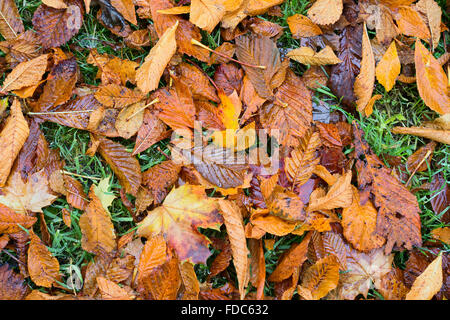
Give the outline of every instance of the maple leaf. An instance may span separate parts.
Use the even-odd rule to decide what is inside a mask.
[[[26,214],[28,210],[32,212],[42,212],[42,208],[50,205],[57,197],[51,193],[44,170],[43,169],[27,177],[29,179],[24,184],[19,172],[15,171],[10,175],[6,185],[2,190],[3,194],[0,197],[0,202],[18,213]]]
[[[14,0],[5,0],[0,3],[0,34],[7,40],[11,39],[15,39],[19,34],[25,31],[23,23],[20,17],[18,9]]]
[[[141,67],[137,70],[136,77],[138,87],[143,93],[147,93],[157,88],[159,84],[159,81],[165,68],[176,51],[177,45],[175,38],[175,33],[178,26],[178,20],[174,25],[167,29],[165,31],[156,44],[151,50]]]
[[[163,234],[168,243],[169,247],[174,249],[180,261],[189,260],[193,263],[205,263],[211,252],[207,249],[208,241],[206,237],[200,234],[197,230],[198,227],[207,228],[217,228],[222,223],[222,219],[218,212],[217,204],[215,200],[207,197],[203,187],[186,184],[172,190],[165,199],[162,205],[149,212],[147,216],[138,226],[138,234],[148,238],[159,234]]]
[[[421,245],[421,228],[419,212],[420,212],[416,197],[399,182],[395,177],[391,175],[386,167],[372,151],[364,140],[362,130],[354,123],[353,130],[355,137],[354,141],[357,160],[356,166],[358,173],[358,177],[359,191],[368,188],[374,198],[374,204],[378,211],[376,233],[388,239],[385,248],[385,254],[390,253],[394,245],[403,246],[411,251],[413,245]]]

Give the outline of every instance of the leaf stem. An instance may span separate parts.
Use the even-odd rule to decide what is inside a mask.
[[[155,99],[143,107],[138,110],[126,119],[126,121],[128,121],[139,113],[144,110],[148,107],[156,103],[160,102],[158,98]]]

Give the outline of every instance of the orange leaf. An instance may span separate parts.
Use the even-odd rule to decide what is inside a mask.
[[[331,24],[337,21],[340,17],[342,13],[343,7],[343,0],[317,0],[308,11],[308,16],[313,22],[318,24],[323,25]]]
[[[24,228],[28,229],[38,220],[34,217],[28,216],[21,213],[17,213],[11,209],[4,205],[0,203],[0,233],[3,233],[7,234],[19,232],[23,230],[20,226]]]
[[[14,0],[2,0],[0,3],[0,33],[6,40],[18,38],[17,37],[20,33],[24,32],[24,26],[15,2]]]
[[[339,263],[335,255],[330,255],[318,261],[312,266],[306,270],[302,277],[301,287],[310,291],[313,300],[318,300],[328,294],[328,292],[337,287],[339,279]]]
[[[431,109],[442,115],[450,112],[450,99],[449,92],[447,87],[448,79],[441,66],[433,56],[422,44],[420,40],[417,40],[415,44],[415,55],[416,77],[417,85],[419,93],[425,104]]]
[[[208,228],[217,228],[222,223],[222,219],[218,212],[216,200],[207,197],[203,187],[193,185],[185,184],[177,188],[174,188],[165,199],[162,205],[149,212],[147,216],[138,226],[138,235],[144,236],[148,238],[155,236],[159,234],[163,234],[168,243],[169,247],[174,249],[180,261],[189,260],[194,263],[205,263],[210,254],[211,254],[207,247],[209,240],[197,231],[197,227]]]
[[[30,232],[31,241],[29,246],[28,253],[28,269],[31,279],[36,285],[50,288],[54,284],[56,280],[61,280],[61,277],[59,273],[59,263],[57,259],[53,257],[48,249],[36,235],[32,232]]]
[[[210,33],[211,33],[216,26],[222,19],[225,13],[225,8],[222,1],[216,0],[191,0],[190,15],[190,21],[202,29]]]
[[[299,14],[294,15],[287,18],[287,22],[293,38],[310,37],[320,35],[322,34],[322,30],[307,17],[303,15]]]
[[[395,17],[398,27],[399,32],[405,35],[410,36],[417,37],[421,39],[427,40],[431,38],[430,32],[427,26],[417,11],[410,7],[404,6],[400,6],[398,10],[394,17]]]
[[[134,299],[134,296],[132,295],[123,288],[114,282],[103,277],[97,277],[97,282],[103,299],[106,300],[130,300]]]
[[[382,58],[376,67],[376,77],[378,81],[382,84],[387,92],[391,90],[395,83],[397,77],[400,73],[401,66],[400,61],[398,57],[395,41],[394,40],[384,54]]]

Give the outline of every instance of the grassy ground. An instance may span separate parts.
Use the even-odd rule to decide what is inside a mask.
[[[427,142],[422,138],[392,134],[391,129],[395,126],[418,126],[425,120],[435,119],[436,114],[424,105],[420,98],[415,85],[398,84],[387,94],[382,86],[377,85],[374,94],[380,94],[384,97],[375,103],[373,115],[369,118],[355,118],[346,113],[349,122],[356,120],[365,132],[367,141],[377,154],[388,154],[394,156],[400,156],[403,162],[415,151]],[[118,197],[113,203],[111,210],[113,222],[120,237],[134,226],[132,217],[123,205],[118,194],[119,184],[110,169],[99,156],[90,157],[85,155],[89,142],[89,133],[51,123],[46,123],[41,127],[52,148],[57,148],[66,162],[65,170],[80,175],[96,178],[112,177],[111,188]],[[64,50],[72,52],[76,57],[86,84],[98,85],[99,81],[95,79],[97,69],[85,62],[91,48],[97,48],[100,53],[107,53],[132,60],[144,58],[149,51],[140,51],[126,47],[121,39],[114,36],[95,19],[95,10],[90,14],[85,16],[84,24],[78,35],[64,46]],[[86,262],[90,255],[81,249],[81,232],[78,226],[78,221],[82,212],[76,209],[72,210],[72,229],[64,225],[60,213],[62,208],[70,209],[67,202],[60,198],[50,207],[44,209],[45,218],[52,241],[50,249],[60,262],[65,278],[74,273],[81,278],[80,270]],[[442,172],[445,178],[450,182],[450,147],[440,144],[436,149],[430,166],[426,171],[414,174],[410,187],[414,188],[431,181],[438,172]],[[285,27],[285,32],[278,42],[279,48],[296,48],[299,44],[291,35],[287,26],[286,18],[296,13],[306,14],[308,4],[307,0],[288,0],[282,6],[283,17],[269,19]],[[420,205],[424,239],[429,239],[430,230],[443,226],[439,219],[431,209],[430,200],[433,195],[427,191],[418,191],[417,196]],[[291,236],[280,238],[269,236],[275,239],[274,250],[265,251],[267,273],[272,272],[281,254],[294,242],[299,242],[301,237]],[[157,150],[157,146],[167,153],[166,142],[162,142],[137,156],[144,171],[166,158]],[[27,28],[31,28],[31,21],[33,13],[40,4],[41,0],[16,0],[21,15]],[[317,89],[316,97],[328,102],[331,110],[341,110],[338,99],[326,88]],[[210,35],[203,33],[204,43],[213,48],[221,44],[220,32],[217,31]],[[207,279],[208,266],[197,265],[196,270],[201,280]],[[77,177],[87,192],[91,184],[98,181],[91,179]],[[407,258],[407,254],[398,254],[395,261],[401,265]],[[0,262],[14,263],[8,255],[1,253]],[[307,68],[296,63],[294,70],[300,74]],[[225,279],[219,276],[212,280],[218,286],[224,283]],[[198,62],[211,76],[214,72],[213,68]],[[133,142],[121,140],[130,152],[133,148]],[[436,51],[437,57],[444,52],[442,41]],[[107,44],[118,43],[121,48],[115,51]],[[268,282],[265,294],[270,294],[273,289]],[[34,230],[39,234],[39,224]],[[445,0],[441,0],[440,4],[444,7]],[[72,50],[76,46],[82,50]]]

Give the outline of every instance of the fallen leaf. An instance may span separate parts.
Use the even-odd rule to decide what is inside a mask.
[[[23,23],[19,13],[18,9],[14,0],[5,0],[0,3],[0,34],[7,40],[11,39],[15,39],[21,33],[25,31]]]
[[[388,93],[393,87],[397,78],[400,73],[401,66],[400,61],[398,57],[395,41],[392,41],[389,47],[384,54],[381,60],[376,67],[376,77],[380,84],[382,84]]]
[[[319,26],[314,23],[307,17],[303,15],[299,14],[294,15],[287,18],[287,22],[293,38],[309,37],[321,35],[323,33]]]
[[[107,84],[109,85],[100,86],[96,92],[95,97],[100,103],[106,107],[108,107],[120,109],[127,106],[138,102],[144,98],[144,95],[140,91],[136,90],[132,90],[120,85],[114,84]]]
[[[107,279],[103,277],[97,277],[97,281],[99,289],[104,300],[133,300],[134,296],[132,295],[123,288],[114,282]]]
[[[207,247],[208,241],[206,237],[200,234],[197,230],[198,227],[207,228],[216,228],[223,222],[218,212],[217,205],[214,199],[207,198],[203,187],[186,184],[172,190],[165,199],[162,205],[149,212],[147,216],[138,226],[138,235],[149,238],[159,234],[163,234],[168,243],[169,247],[174,249],[178,257],[181,261],[188,260],[194,263],[205,263],[210,254],[211,254]]]
[[[309,47],[303,47],[295,49],[291,51],[287,54],[288,57],[303,64],[317,65],[337,64],[343,62],[338,58],[337,58],[333,51],[331,47],[327,46],[320,51],[316,53],[314,50]]]
[[[28,259],[27,263],[30,276],[31,280],[38,286],[42,286],[44,287],[51,288],[55,281],[60,281],[61,277],[59,271],[59,264],[58,260],[54,257],[52,255],[46,246],[42,242],[37,235],[32,232],[30,234],[31,240],[30,245],[28,251]]]
[[[317,0],[308,11],[308,16],[313,22],[318,24],[323,25],[331,24],[337,21],[341,15],[343,10],[343,0]]]
[[[160,79],[164,70],[172,57],[176,53],[177,45],[175,38],[175,33],[178,26],[178,21],[172,27],[168,28],[160,38],[155,46],[151,50],[141,67],[137,70],[136,74],[137,86],[143,93],[147,93],[157,88],[158,88]]]
[[[318,300],[325,296],[329,291],[333,290],[337,286],[339,279],[339,263],[334,255],[330,255],[318,261],[313,265],[306,270],[302,276],[302,280],[301,284],[302,288],[309,290],[311,292],[311,296],[313,300]]]
[[[441,18],[442,12],[440,6],[433,0],[421,0],[416,3],[416,7],[418,11],[426,16],[429,27],[431,32],[432,48],[435,49],[439,42],[441,30]]]
[[[209,33],[211,33],[216,26],[222,19],[225,14],[225,7],[221,0],[191,0],[190,15],[190,22],[191,22]]]
[[[442,115],[450,112],[450,98],[447,87],[448,79],[441,66],[433,56],[423,45],[420,40],[417,40],[415,44],[415,60],[417,85],[420,96],[428,107]]]
[[[443,283],[442,266],[442,254],[439,254],[437,258],[431,262],[421,275],[416,278],[411,289],[406,296],[404,300],[430,300],[436,293],[440,291]]]
[[[34,217],[30,216],[20,213],[18,213],[4,205],[0,203],[0,233],[8,234],[13,233],[19,232],[23,229],[19,226],[28,229],[38,220]]]
[[[24,298],[27,292],[27,286],[22,275],[15,273],[11,267],[7,264],[2,264],[0,267],[0,300],[20,300]]]
[[[372,48],[370,42],[367,31],[366,25],[364,24],[363,32],[362,45],[362,57],[360,71],[359,75],[355,78],[354,89],[355,95],[357,98],[357,110],[362,113],[364,111],[367,116],[370,116],[371,111],[368,112],[368,106],[370,111],[372,107],[369,103],[371,99],[375,80],[375,61]]]
[[[16,90],[35,85],[41,80],[47,68],[47,64],[48,54],[45,54],[38,57],[28,61],[23,62],[17,65],[8,75],[3,83],[2,90],[7,90],[9,91]]]
[[[116,247],[114,227],[111,220],[109,213],[104,209],[100,200],[96,195],[94,191],[94,187],[92,186],[89,193],[89,196],[91,200],[86,210],[86,212],[81,215],[79,223],[82,234],[81,244],[84,250],[97,255],[102,256],[109,255]]]
[[[433,237],[434,238],[443,242],[447,244],[450,244],[450,228],[448,227],[443,227],[441,228],[437,228],[432,230],[431,233]]]
[[[124,18],[133,24],[136,25],[138,24],[137,21],[135,9],[133,2],[133,0],[111,0],[111,4],[123,17]]]

